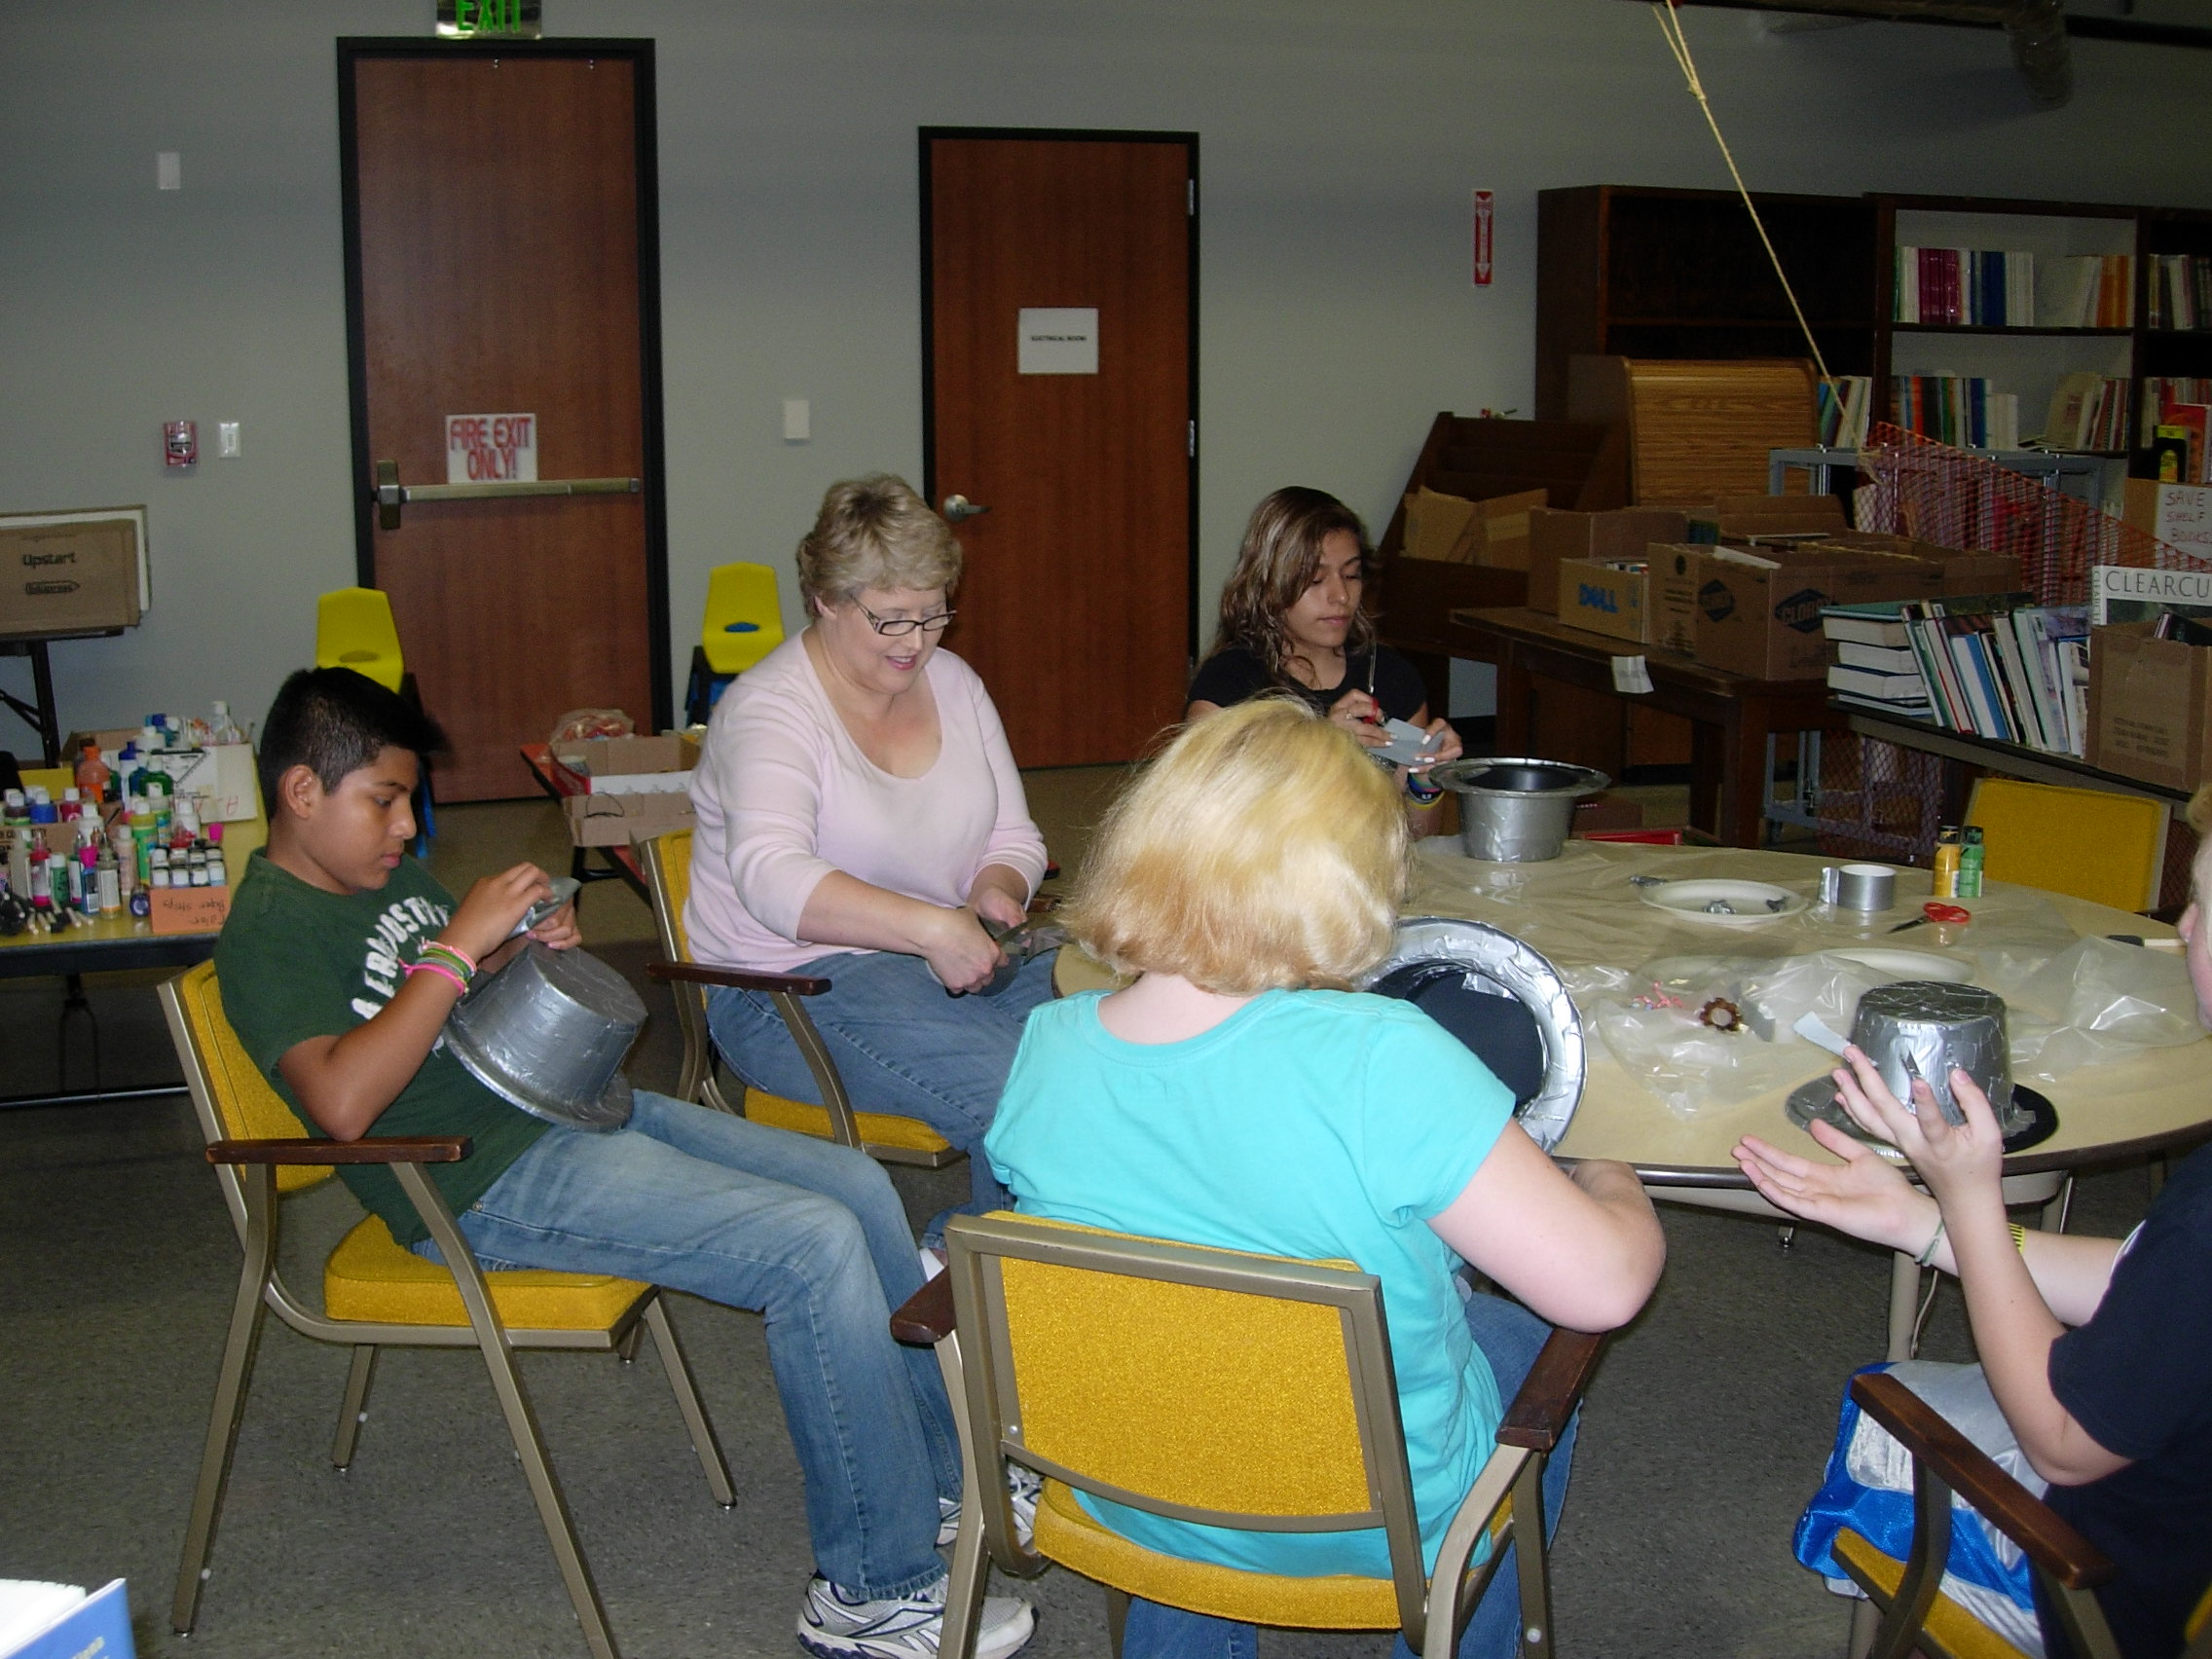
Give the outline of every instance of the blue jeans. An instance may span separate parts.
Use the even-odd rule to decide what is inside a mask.
[[[1132,1599],[1126,1619],[1122,1659],[1256,1659],[1256,1632],[1252,1626]],[[1526,1309],[1498,1297],[1476,1293],[1464,1307],[1470,1331],[1491,1366],[1502,1400],[1509,1405],[1552,1329]],[[1516,1544],[1508,1548],[1459,1641],[1457,1659],[1511,1659],[1516,1650],[1520,1613]],[[1550,1458],[1542,1480],[1546,1539],[1552,1535],[1563,1503],[1580,1417],[1575,1417]],[[1402,1634],[1395,1643],[1392,1659],[1414,1659]]]
[[[817,1570],[852,1595],[873,1599],[907,1594],[943,1575],[935,1548],[940,1497],[961,1490],[956,1434],[934,1353],[898,1346],[889,1335],[889,1314],[923,1283],[912,1236],[901,1203],[881,1166],[862,1153],[641,1090],[628,1126],[608,1134],[551,1127],[457,1220],[485,1266],[617,1274],[763,1313],[773,1374],[803,1479]],[[436,1260],[434,1242],[416,1247]]]
[[[805,1000],[806,1010],[826,1042],[855,1110],[921,1119],[970,1157],[974,1207],[978,1213],[1011,1204],[977,1146],[995,1115],[1029,1011],[1052,996],[1051,954],[1028,961],[1006,990],[994,997],[949,997],[923,958],[892,952],[839,952],[809,962],[794,972],[831,979],[830,991]],[[764,994],[718,986],[709,991],[709,1023],[716,1046],[726,1064],[754,1088],[790,1099],[821,1105],[820,1090],[770,998]]]

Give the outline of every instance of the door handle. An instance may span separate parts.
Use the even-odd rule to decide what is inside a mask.
[[[403,507],[408,503],[512,498],[639,494],[643,490],[640,478],[622,477],[528,481],[496,481],[462,484],[404,485],[399,482],[396,461],[381,461],[376,463],[376,480],[370,495],[378,507],[380,528],[387,531],[400,529]]]
[[[972,502],[962,494],[947,495],[941,504],[941,515],[950,524],[957,525],[969,519],[987,513],[990,509],[985,505]]]

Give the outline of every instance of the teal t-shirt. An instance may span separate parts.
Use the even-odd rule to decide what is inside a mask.
[[[256,851],[234,896],[214,958],[225,1013],[252,1061],[317,1138],[323,1134],[303,1110],[276,1066],[285,1051],[311,1037],[342,1035],[380,1013],[402,981],[403,966],[445,927],[456,904],[452,896],[412,857],[404,857],[384,888],[341,896],[311,886]],[[466,1135],[474,1142],[471,1156],[458,1162],[425,1164],[424,1169],[457,1214],[474,1202],[548,1126],[501,1100],[467,1072],[440,1039],[412,1080],[373,1124],[375,1136]],[[387,1167],[345,1164],[337,1171],[365,1207],[383,1219],[399,1244],[411,1245],[428,1235],[415,1208]]]
[[[1511,1093],[1452,1036],[1410,1004],[1362,993],[1271,991],[1201,1036],[1169,1045],[1134,1045],[1108,1034],[1097,1016],[1101,993],[1074,996],[1032,1013],[984,1150],[1023,1212],[1119,1231],[1302,1259],[1349,1259],[1382,1280],[1418,1514],[1431,1566],[1444,1530],[1492,1450],[1502,1410],[1495,1382],[1464,1324],[1456,1256],[1425,1223],[1459,1197],[1513,1114]],[[1306,1576],[1388,1573],[1387,1548],[1381,1529],[1326,1533],[1255,1532],[1173,1521],[1086,1496],[1083,1502],[1105,1524],[1148,1548],[1247,1569]]]

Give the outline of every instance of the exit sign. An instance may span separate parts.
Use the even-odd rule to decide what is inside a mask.
[[[461,39],[536,39],[541,37],[541,0],[437,0],[436,31],[441,37]]]

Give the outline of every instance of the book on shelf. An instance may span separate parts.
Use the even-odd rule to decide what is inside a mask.
[[[2207,424],[2212,419],[2212,377],[2146,377],[2142,383],[2141,431],[2154,434],[2160,425],[2177,425],[2186,428],[2189,441],[2188,461],[2179,482],[2207,483],[2206,466],[2212,463],[2206,445]]]
[[[2036,313],[2035,261],[2029,252],[1899,246],[1896,250],[1893,321],[1911,324],[2012,327],[2033,325]]]
[[[1893,376],[1893,388],[1899,424],[1911,431],[1958,447],[2008,450],[2020,447],[2018,395],[1994,391],[1986,379],[1940,372],[1933,374]]]
[[[2134,320],[2133,258],[2132,254],[2062,256],[2044,261],[2037,274],[2034,325],[2048,328],[2131,328]]]
[[[2093,371],[2076,371],[2062,376],[2054,387],[2046,416],[2042,441],[2046,448],[2059,451],[2111,452],[2126,448],[2128,435],[2128,384],[2124,378],[2104,376]]]
[[[1951,730],[2046,752],[2080,756],[2083,752],[2083,698],[2086,682],[2087,608],[2036,606],[2025,593],[1828,608],[1822,612],[1831,646],[1830,687],[1846,700],[1926,719]],[[1866,660],[1868,650],[1886,653],[1877,661]]]
[[[2093,626],[2154,620],[2163,613],[2198,620],[2212,620],[2212,571],[2162,570],[2129,566],[2098,565],[2090,569],[2089,619]]]
[[[1818,387],[1818,430],[1820,447],[1857,450],[1864,447],[1872,411],[1872,377],[1863,376],[1835,376],[1822,381]]]
[[[2190,330],[2212,326],[2212,258],[2204,255],[2167,254],[2151,256],[2146,275],[2146,326],[2156,330]]]

